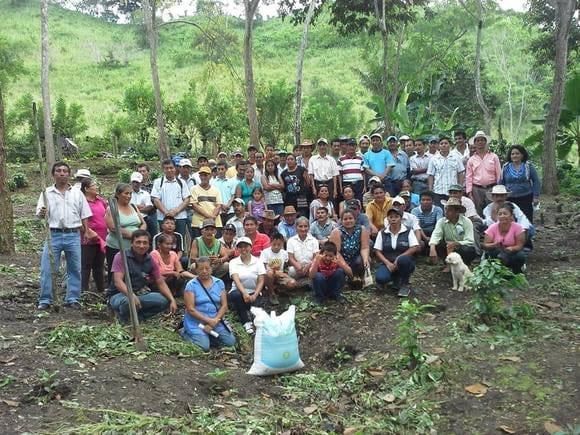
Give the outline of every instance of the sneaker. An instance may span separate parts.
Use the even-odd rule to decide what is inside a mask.
[[[409,296],[411,290],[409,286],[403,285],[399,290],[397,296],[400,297],[405,298]]]
[[[251,335],[254,334],[254,330],[253,323],[251,322],[247,322],[243,325],[246,332]]]
[[[521,268],[521,273],[524,273],[525,274],[527,270],[527,264],[524,263]]]
[[[39,303],[37,307],[37,310],[42,310],[42,311],[50,309],[51,305],[47,303]]]
[[[63,305],[65,306],[63,307],[68,308],[76,310],[79,310],[83,308],[79,302],[70,302],[72,303],[67,303]]]
[[[274,294],[271,294],[269,298],[270,304],[276,306],[280,304],[278,296]]]

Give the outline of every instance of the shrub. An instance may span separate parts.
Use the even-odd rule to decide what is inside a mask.
[[[124,168],[118,171],[118,176],[119,182],[128,183],[130,183],[130,177],[133,171],[131,168]]]

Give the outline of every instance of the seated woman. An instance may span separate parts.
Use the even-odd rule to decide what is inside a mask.
[[[376,280],[378,285],[384,285],[392,281],[392,287],[396,290],[398,290],[398,297],[408,297],[410,293],[409,280],[411,275],[415,269],[415,261],[413,256],[419,248],[419,244],[414,232],[402,224],[402,212],[395,208],[391,208],[387,213],[387,218],[390,225],[378,233],[374,246],[374,252],[381,263],[377,269],[376,274]]]
[[[321,250],[314,259],[310,267],[309,276],[312,280],[315,302],[322,305],[327,298],[342,302],[346,300],[342,294],[342,289],[345,283],[345,275],[352,277],[352,270],[350,267],[338,253],[336,245],[331,242],[325,242]]]
[[[318,240],[313,237],[309,232],[309,220],[305,217],[301,217],[296,220],[297,231],[296,235],[287,240],[287,245],[288,259],[290,264],[289,271],[289,276],[297,280],[299,288],[310,284],[309,273],[311,264],[315,256],[320,250]]]
[[[336,215],[334,209],[334,205],[330,199],[329,188],[327,184],[322,184],[318,186],[318,198],[312,201],[310,205],[310,224],[316,220],[316,210],[319,208],[324,207],[328,209],[330,218],[336,221]]]
[[[488,256],[499,259],[504,265],[508,267],[515,273],[521,273],[526,261],[527,257],[525,250],[523,249],[526,242],[526,233],[524,228],[519,224],[514,221],[514,207],[510,202],[506,202],[497,210],[497,217],[498,221],[490,226],[485,232],[485,237],[482,247],[486,251]]]
[[[343,187],[342,194],[343,199],[344,200],[339,203],[338,213],[338,217],[341,218],[343,213],[346,208],[346,203],[347,201],[355,198],[354,190],[352,186],[351,185],[347,185]]]
[[[369,231],[360,225],[356,224],[356,217],[352,211],[346,210],[343,214],[340,226],[332,231],[328,240],[334,243],[339,249],[340,253],[351,269],[354,279],[363,277],[365,270],[370,266],[369,259]]]
[[[254,334],[254,328],[249,310],[252,305],[256,305],[260,297],[264,287],[266,271],[263,263],[256,257],[252,256],[252,242],[250,238],[246,237],[242,237],[237,240],[236,247],[240,254],[230,262],[229,272],[232,280],[232,288],[229,293],[229,301],[234,308],[245,330],[249,334]]]
[[[180,333],[184,339],[193,343],[205,351],[209,350],[210,346],[234,346],[236,341],[229,326],[223,319],[228,309],[227,298],[223,281],[211,275],[212,268],[210,259],[206,257],[199,257],[196,263],[196,269],[197,277],[189,281],[185,289],[184,299],[185,305],[184,326]]]
[[[202,224],[201,232],[201,236],[192,240],[190,251],[190,259],[192,264],[196,262],[199,257],[209,257],[212,268],[212,275],[222,279],[226,278],[229,270],[228,255],[226,249],[215,236],[217,232],[214,219],[205,219]]]
[[[174,296],[178,296],[182,294],[185,281],[194,278],[193,274],[183,269],[176,252],[172,250],[173,240],[171,236],[167,234],[161,234],[157,241],[157,249],[153,250],[150,254],[153,260],[157,265],[164,280]]]

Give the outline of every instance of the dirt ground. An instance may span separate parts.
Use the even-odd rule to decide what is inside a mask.
[[[468,326],[470,293],[451,292],[451,275],[441,273],[441,266],[431,266],[420,260],[412,282],[418,301],[435,305],[421,317],[420,343],[443,375],[429,388],[400,383],[394,381],[413,379],[411,371],[395,368],[402,349],[396,344],[398,322],[394,314],[401,301],[389,292],[348,291],[348,305],[332,304],[322,310],[311,306],[308,294],[296,294],[291,301],[297,304],[301,356],[306,367],[295,374],[262,378],[245,375],[253,359],[250,339],[242,338],[236,352],[214,350],[207,354],[159,352],[124,354],[117,356],[68,358],[57,353],[45,339],[64,325],[72,331],[88,326],[108,325],[115,329],[100,295],[85,295],[83,311],[62,310],[45,315],[36,312],[41,228],[31,217],[38,190],[36,185],[15,194],[15,211],[21,232],[17,255],[0,258],[0,433],[83,433],[122,432],[179,433],[186,431],[180,419],[191,415],[195,424],[186,429],[198,433],[451,433],[464,434],[513,433],[555,433],[558,429],[579,434],[578,340],[579,336],[580,238],[574,218],[579,211],[577,200],[543,198],[543,214],[527,274],[530,289],[514,292],[512,303],[528,303],[536,313],[525,329],[514,331]],[[146,338],[161,332],[179,344],[171,328],[177,319],[164,318],[145,328]],[[486,390],[478,395],[468,393],[464,387],[480,383]],[[135,414],[143,419],[135,424]]]

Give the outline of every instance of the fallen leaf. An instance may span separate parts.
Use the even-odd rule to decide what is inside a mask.
[[[521,358],[517,356],[500,356],[498,360],[502,361],[521,362]]]
[[[428,355],[425,361],[425,363],[429,365],[434,363],[440,360],[440,357],[436,355]]]
[[[353,435],[357,433],[357,428],[353,427],[348,427],[344,429],[343,434],[344,435]]]
[[[563,432],[563,428],[560,426],[552,422],[548,421],[547,420],[544,424],[544,429],[550,434],[554,434],[558,432]]]
[[[229,402],[229,403],[238,408],[243,407],[248,405],[248,403],[243,401],[237,400],[235,401]]]
[[[433,353],[438,354],[446,353],[446,349],[441,347],[434,347],[432,350]]]
[[[144,379],[144,375],[143,373],[133,372],[132,375],[133,379],[138,380],[142,380]]]
[[[309,415],[315,412],[318,408],[316,405],[311,405],[311,406],[304,408],[303,411],[308,415]]]
[[[7,364],[15,360],[16,359],[16,355],[11,355],[13,356],[4,359],[0,359],[0,363]]]
[[[497,428],[503,432],[510,434],[515,434],[516,432],[516,430],[515,430],[510,427],[505,425],[502,425]]]
[[[6,399],[2,399],[1,401],[7,405],[11,407],[18,407],[20,404],[20,402]]]
[[[488,388],[480,383],[476,383],[465,387],[465,390],[471,394],[475,395],[477,397],[483,397],[487,392]]]
[[[384,377],[386,373],[384,370],[376,369],[368,369],[367,372],[372,376],[378,378],[382,378]]]
[[[540,305],[551,309],[555,309],[561,307],[561,304],[551,301],[544,301],[546,302],[541,302]]]
[[[355,362],[363,362],[367,360],[365,351],[361,353],[356,355],[354,359]]]
[[[382,396],[382,399],[387,402],[390,403],[394,402],[396,398],[395,397],[394,395],[389,393],[390,394],[384,394],[386,395]]]
[[[236,414],[230,409],[228,408],[221,412],[220,415],[221,416],[228,419],[233,419],[237,418]]]

